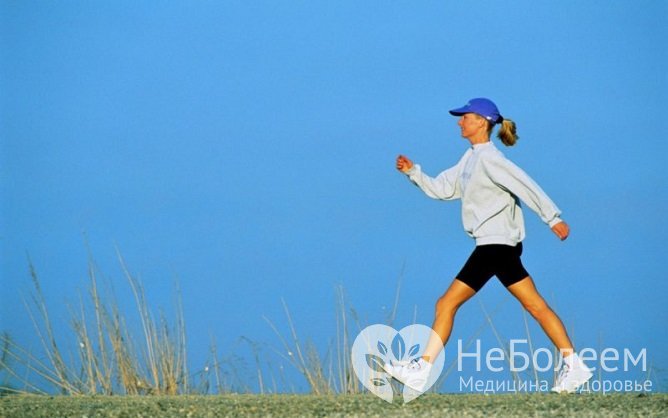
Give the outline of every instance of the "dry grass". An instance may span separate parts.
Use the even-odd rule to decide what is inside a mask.
[[[43,356],[38,356],[16,344],[7,334],[0,335],[0,342],[4,348],[0,360],[0,370],[4,369],[14,380],[22,383],[26,392],[47,393],[35,384],[31,375],[36,375],[60,393],[76,395],[115,394],[140,395],[170,395],[196,393],[252,392],[249,382],[242,377],[238,365],[243,363],[238,356],[232,355],[225,359],[219,356],[215,339],[211,337],[211,359],[197,375],[199,384],[191,386],[186,354],[186,331],[182,305],[179,296],[175,325],[171,327],[163,313],[156,320],[150,310],[143,285],[129,270],[122,256],[117,254],[125,278],[134,296],[137,317],[141,325],[139,344],[134,339],[114,297],[100,292],[97,270],[93,261],[89,261],[87,299],[80,295],[78,309],[69,308],[78,354],[78,361],[66,363],[55,335],[37,273],[31,262],[30,267],[33,289],[30,295],[32,304],[25,303],[39,339]],[[335,291],[335,337],[325,355],[321,356],[313,342],[299,337],[293,318],[285,300],[281,300],[288,330],[283,332],[270,318],[263,317],[280,342],[280,349],[270,347],[280,360],[292,366],[305,378],[311,393],[318,395],[343,394],[356,394],[366,391],[355,376],[352,365],[351,350],[354,338],[367,324],[362,325],[356,310],[352,307],[342,286],[336,286]],[[255,379],[259,393],[295,392],[294,386],[285,376],[281,362],[279,369],[280,391],[272,363],[263,366],[261,352],[264,345],[242,336],[243,352],[252,354]],[[394,325],[398,308],[403,270],[398,280],[392,309],[388,313],[385,323],[390,326]],[[470,338],[468,345],[487,326],[491,326],[500,346],[504,344],[494,325],[492,315],[480,304],[487,322]],[[436,391],[454,369],[454,362],[444,372],[434,387]],[[19,373],[20,367],[30,372],[24,376]],[[231,366],[227,373],[223,372],[223,365]],[[269,370],[268,383],[264,371]]]
[[[0,358],[0,368],[24,387],[23,391],[42,393],[47,392],[34,381],[41,381],[54,388],[58,393],[73,395],[117,394],[138,395],[142,394],[173,395],[190,392],[186,359],[186,334],[182,308],[179,297],[175,326],[171,326],[163,314],[159,315],[157,320],[150,311],[143,287],[127,268],[119,253],[118,258],[135,299],[138,316],[142,326],[142,337],[138,343],[134,341],[128,330],[126,319],[121,313],[114,298],[106,298],[112,301],[105,303],[105,296],[100,293],[94,261],[89,261],[88,299],[80,295],[77,309],[70,307],[71,325],[78,355],[76,360],[67,362],[55,333],[37,273],[33,263],[29,262],[33,290],[25,304],[40,344],[40,356],[17,344],[5,333],[0,336],[3,352]]]
[[[320,356],[314,343],[309,340],[302,340],[298,335],[291,313],[285,300],[281,299],[288,329],[286,333],[282,333],[270,318],[263,317],[281,343],[282,348],[273,350],[279,357],[294,367],[305,378],[311,393],[315,395],[344,394],[352,395],[361,393],[366,391],[357,378],[353,370],[351,353],[354,340],[350,335],[357,335],[367,324],[362,324],[356,311],[349,302],[344,287],[340,285],[335,287],[335,320],[336,326],[335,339],[330,345],[325,357]],[[403,270],[399,277],[393,307],[386,319],[386,325],[393,326],[399,304],[399,299]]]

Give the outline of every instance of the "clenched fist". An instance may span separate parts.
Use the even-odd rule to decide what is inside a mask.
[[[558,236],[560,240],[564,240],[568,237],[570,233],[570,229],[568,225],[565,221],[564,223],[563,221],[556,224],[551,228],[554,233]]]
[[[405,173],[409,171],[413,166],[413,162],[409,159],[403,155],[399,155],[397,158],[396,163],[396,168],[403,173]]]

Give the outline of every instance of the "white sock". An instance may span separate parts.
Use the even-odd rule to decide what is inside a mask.
[[[567,357],[564,357],[564,363],[566,363],[570,369],[585,369],[589,370],[589,369],[584,363],[580,357],[575,353],[574,353]]]
[[[430,362],[427,361],[422,358],[419,358],[417,362],[419,365],[421,370],[422,369],[431,369],[432,366]]]

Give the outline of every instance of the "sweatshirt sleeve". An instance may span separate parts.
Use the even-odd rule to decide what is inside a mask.
[[[483,166],[488,176],[494,183],[510,192],[514,195],[518,197],[538,215],[542,221],[551,227],[563,221],[560,218],[561,212],[556,205],[547,195],[536,182],[532,179],[520,168],[504,157],[495,156],[483,159]]]
[[[423,191],[428,196],[434,199],[443,200],[451,200],[460,198],[461,196],[458,179],[460,170],[461,161],[456,165],[444,171],[434,178],[429,176],[422,172],[420,165],[416,164],[406,173],[409,179]]]

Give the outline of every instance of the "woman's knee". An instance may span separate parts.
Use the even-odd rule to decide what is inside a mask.
[[[455,298],[451,297],[447,293],[442,296],[436,301],[435,308],[437,315],[444,314],[450,314],[454,315],[457,310],[461,304]]]
[[[475,294],[475,291],[467,285],[455,279],[446,292],[437,300],[435,305],[436,315],[449,314],[454,316],[458,308]]]
[[[541,298],[536,298],[536,299],[523,303],[524,308],[535,318],[539,320],[541,319],[551,312],[550,308],[545,301]]]

